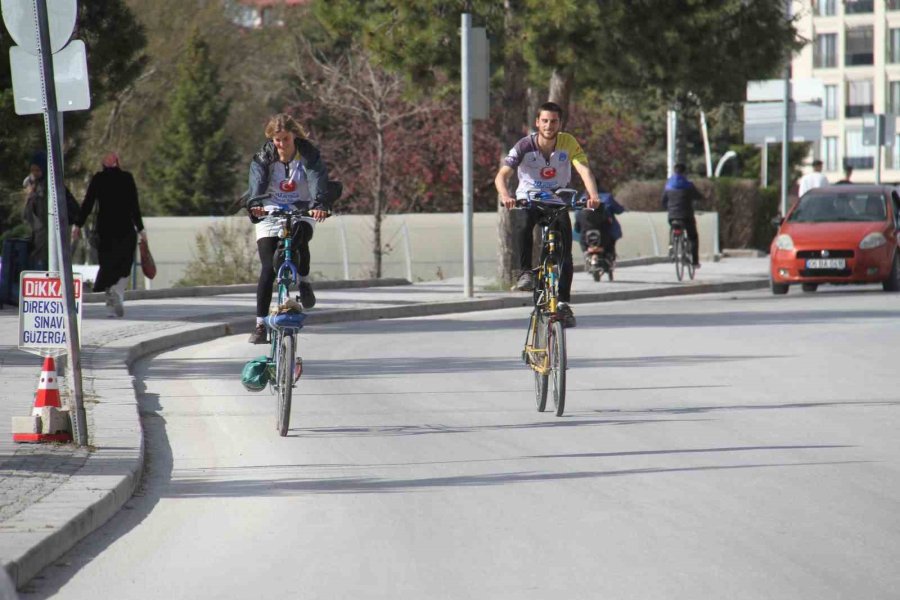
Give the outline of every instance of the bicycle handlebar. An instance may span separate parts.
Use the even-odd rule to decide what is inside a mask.
[[[516,199],[516,206],[527,208],[537,207],[552,208],[584,208],[587,203],[587,198],[574,189],[568,188],[561,188],[554,191],[544,190],[528,190],[526,199]]]
[[[248,210],[255,208],[263,208],[272,216],[284,216],[288,215],[304,217],[309,215],[310,209],[300,210],[295,205],[288,203],[281,203],[273,201],[271,194],[264,194],[262,195],[253,197],[246,200],[245,205]],[[326,213],[330,216],[331,212],[324,209],[319,209]]]

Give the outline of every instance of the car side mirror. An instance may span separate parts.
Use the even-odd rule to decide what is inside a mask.
[[[780,215],[776,215],[771,221],[772,225],[776,227],[780,227],[780,225],[784,222],[784,218]]]

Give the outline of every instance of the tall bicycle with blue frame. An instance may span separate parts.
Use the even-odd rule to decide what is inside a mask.
[[[528,199],[516,201],[518,206],[538,209],[540,213],[542,247],[540,265],[537,270],[533,295],[533,307],[522,353],[523,361],[534,373],[536,407],[540,413],[546,409],[547,394],[551,390],[557,416],[562,416],[565,406],[567,356],[564,324],[558,310],[558,285],[562,261],[561,246],[556,227],[558,217],[570,208],[585,207],[586,201],[575,189],[563,188],[554,192],[535,190],[528,192]]]
[[[290,297],[292,286],[298,290],[301,279],[292,255],[292,233],[295,220],[307,215],[306,211],[297,209],[293,204],[274,203],[268,194],[248,199],[246,203],[248,208],[256,206],[265,208],[269,215],[278,218],[280,239],[278,251],[283,253],[283,261],[278,268],[276,279],[277,293],[277,309],[275,313],[265,317],[264,322],[270,333],[270,351],[267,362],[270,389],[277,395],[276,428],[280,436],[286,436],[289,428],[293,389],[302,372],[302,358],[297,356],[297,339],[306,317],[297,300]]]

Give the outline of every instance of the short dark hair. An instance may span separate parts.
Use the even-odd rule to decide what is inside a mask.
[[[686,165],[683,163],[678,162],[674,165],[673,169],[674,173],[681,175],[683,175],[686,171]]]
[[[823,166],[823,162],[821,160],[817,159],[815,159],[812,163],[812,165],[814,168]]]
[[[554,112],[558,114],[561,119],[563,115],[563,110],[557,103],[548,101],[544,103],[539,107],[538,111],[538,115],[544,111]]]

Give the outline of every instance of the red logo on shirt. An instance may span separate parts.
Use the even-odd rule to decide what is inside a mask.
[[[544,167],[540,172],[542,179],[551,179],[555,177],[557,172],[555,168],[551,167]]]
[[[292,180],[283,180],[280,184],[280,189],[285,192],[293,192],[296,188],[296,182]]]

